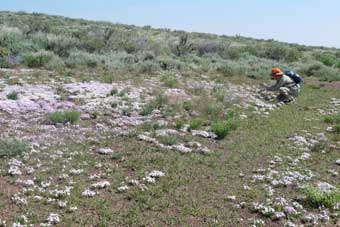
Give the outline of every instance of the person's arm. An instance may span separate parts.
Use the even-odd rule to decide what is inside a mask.
[[[275,91],[280,90],[278,89],[284,85],[284,82],[283,77],[279,80],[277,80],[277,81],[274,85],[266,87],[267,90],[271,91]]]

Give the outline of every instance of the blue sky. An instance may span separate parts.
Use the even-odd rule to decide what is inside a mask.
[[[168,28],[231,35],[239,34],[243,36],[268,39],[273,38],[277,40],[294,43],[299,43],[311,45],[319,45],[340,48],[340,0],[334,0],[212,0],[111,0],[0,0],[0,10],[36,12],[72,17],[117,22],[126,24],[145,25],[160,28]]]

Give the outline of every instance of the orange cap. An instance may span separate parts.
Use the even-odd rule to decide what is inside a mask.
[[[273,68],[271,74],[272,77],[279,77],[283,75],[284,74],[280,68]]]

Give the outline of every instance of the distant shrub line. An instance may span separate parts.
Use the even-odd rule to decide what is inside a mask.
[[[219,74],[226,77],[244,75],[250,75],[261,76],[273,66],[292,67],[304,75],[320,77],[324,80],[340,80],[340,51],[335,49],[314,48],[301,45],[286,44],[270,40],[258,40],[241,37],[231,37],[197,33],[188,33],[181,31],[171,31],[167,29],[152,29],[148,27],[139,28],[134,26],[120,25],[101,22],[96,22],[48,16],[40,14],[12,13],[0,12],[0,67],[8,68],[23,65],[33,68],[44,68],[56,70],[79,68],[84,69],[100,69],[109,71],[123,69],[128,73],[135,74],[157,74],[161,71],[174,71],[184,73],[204,73]],[[176,86],[176,81],[164,81],[169,87]]]

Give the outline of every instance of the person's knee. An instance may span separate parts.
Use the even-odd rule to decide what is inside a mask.
[[[286,96],[289,95],[289,89],[288,89],[284,87],[283,87],[279,89],[279,93]]]

